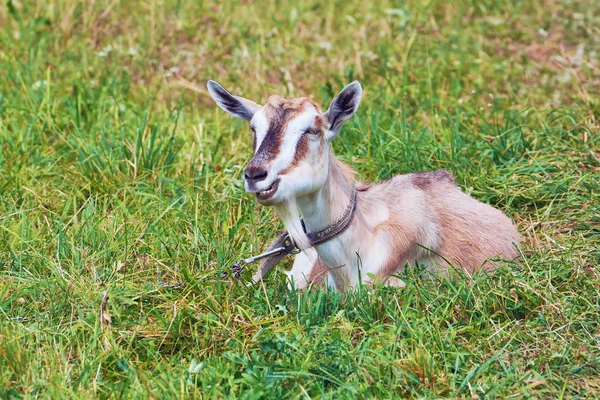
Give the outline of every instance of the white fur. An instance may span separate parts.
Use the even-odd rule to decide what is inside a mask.
[[[264,139],[268,130],[269,122],[266,117],[264,109],[262,109],[256,113],[250,123],[254,130],[256,137],[256,150],[258,150]]]

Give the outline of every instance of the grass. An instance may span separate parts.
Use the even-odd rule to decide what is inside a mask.
[[[600,64],[600,3],[592,1],[462,1],[302,1],[285,4],[273,2],[157,2],[52,0],[37,2],[9,0],[0,6],[0,362],[0,398],[65,397],[180,398],[199,397],[257,398],[524,397],[549,398],[600,397]],[[335,153],[356,167],[363,179],[378,180],[399,173],[444,168],[454,173],[460,186],[477,198],[503,210],[516,221],[523,236],[523,260],[492,273],[423,280],[416,271],[405,271],[406,289],[362,288],[344,295],[319,289],[299,292],[287,291],[281,266],[262,286],[252,287],[216,276],[234,261],[263,249],[281,226],[270,209],[259,207],[243,190],[241,170],[250,157],[252,145],[247,127],[216,109],[203,87],[210,78],[245,96],[263,102],[271,93],[289,97],[307,94],[325,106],[345,83],[359,78],[365,90],[362,106],[335,141]]]

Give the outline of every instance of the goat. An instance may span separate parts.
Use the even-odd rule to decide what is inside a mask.
[[[338,135],[343,124],[356,113],[362,97],[362,87],[357,81],[350,83],[334,99],[325,114],[316,103],[306,97],[288,100],[272,95],[264,106],[232,94],[215,81],[209,81],[207,85],[210,94],[219,107],[235,117],[248,121],[252,132],[254,156],[244,169],[245,188],[248,193],[253,193],[260,204],[272,207],[282,220],[291,239],[299,250],[288,276],[297,289],[316,282],[325,282],[336,290],[343,290],[363,282],[379,281],[391,286],[404,286],[404,282],[396,276],[409,263],[425,264],[433,271],[445,271],[455,264],[470,273],[481,268],[492,270],[496,265],[490,258],[514,259],[518,256],[519,234],[511,220],[499,210],[476,200],[461,191],[451,173],[445,170],[398,175],[380,183],[365,183],[357,181],[354,170],[334,157],[330,149],[330,142]],[[352,214],[343,230],[324,243],[314,244],[306,232],[313,232],[333,224],[351,208]]]

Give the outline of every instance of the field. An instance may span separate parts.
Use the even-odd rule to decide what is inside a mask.
[[[0,398],[353,398],[480,398],[485,397],[600,398],[600,2],[592,0],[420,1],[230,1],[8,0],[0,4]],[[361,287],[344,295],[318,288],[301,292],[287,290],[283,272],[290,258],[259,286],[245,287],[255,265],[240,282],[218,276],[236,260],[260,252],[283,226],[270,209],[261,207],[244,191],[242,169],[251,157],[252,141],[247,125],[217,108],[204,89],[207,79],[215,79],[237,94],[263,103],[271,93],[290,98],[308,94],[325,108],[343,85],[358,78],[365,90],[361,108],[342,130],[333,147],[340,159],[354,165],[363,180],[381,180],[399,173],[447,168],[467,193],[504,211],[516,222],[523,237],[522,259],[487,275],[458,273],[428,281],[409,268],[405,270],[406,289]]]

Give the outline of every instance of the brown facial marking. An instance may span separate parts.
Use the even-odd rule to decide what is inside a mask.
[[[309,138],[305,133],[298,141],[296,145],[296,149],[293,161],[285,170],[280,173],[284,175],[288,173],[300,165],[300,163],[305,157],[308,152],[309,146]]]
[[[289,101],[285,102],[283,106],[286,112],[290,117],[292,119],[304,111],[307,107],[312,106],[317,110],[319,110],[318,105],[308,98],[299,98]]]
[[[273,97],[271,97],[268,104],[265,107],[265,111],[269,124],[267,132],[258,150],[256,150],[254,158],[258,158],[264,162],[272,161],[278,154],[283,139],[284,127],[284,121],[279,102],[272,101]]]
[[[326,287],[327,268],[320,258],[317,259],[308,275],[307,279],[308,283],[314,286],[321,287]]]
[[[302,98],[291,100],[285,100],[277,96],[271,96],[265,106],[265,112],[269,125],[267,132],[258,150],[255,149],[255,158],[259,158],[263,162],[269,162],[276,158],[279,153],[283,138],[289,122],[301,114],[308,106],[312,106],[319,110],[318,106],[311,100],[307,98]],[[307,138],[301,138],[297,145],[296,157],[293,160],[298,163],[308,150],[308,143]],[[299,152],[301,153],[301,157],[296,160]]]
[[[284,175],[288,173],[300,165],[301,161],[305,158],[308,152],[309,148],[309,140],[308,134],[304,134],[298,141],[296,145],[295,155],[293,160],[289,167],[280,173]],[[321,116],[317,116],[314,123],[312,127],[311,126],[312,135],[317,135],[322,134],[324,125],[323,119]]]
[[[318,117],[315,117],[314,125],[314,129],[322,133],[325,126],[324,118],[320,116],[316,116]]]

